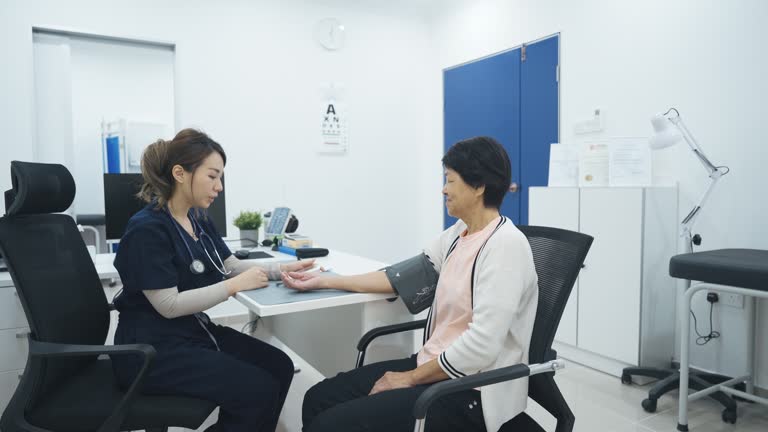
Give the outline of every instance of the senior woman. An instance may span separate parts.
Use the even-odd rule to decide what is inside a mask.
[[[414,402],[429,384],[528,361],[528,352],[538,299],[537,277],[529,244],[525,236],[499,210],[511,180],[510,160],[504,148],[491,137],[477,137],[455,143],[442,158],[445,180],[443,192],[448,213],[460,219],[417,256],[377,272],[351,276],[321,275],[317,273],[284,272],[281,277],[287,286],[300,290],[335,288],[358,292],[397,293],[413,313],[430,305],[423,348],[411,357],[371,364],[327,379],[311,388],[305,395],[303,406],[303,431],[308,432],[341,431],[412,431],[415,423],[412,413]],[[525,378],[444,396],[429,408],[426,423],[426,431],[495,431],[526,408],[528,382]]]

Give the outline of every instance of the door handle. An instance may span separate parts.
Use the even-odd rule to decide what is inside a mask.
[[[16,333],[15,335],[17,339],[25,339],[32,333],[29,331],[24,330]]]
[[[511,193],[515,193],[518,192],[519,188],[519,186],[517,182],[512,182],[509,187],[508,191]]]

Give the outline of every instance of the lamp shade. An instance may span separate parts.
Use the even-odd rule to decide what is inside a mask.
[[[674,145],[679,141],[683,139],[682,135],[676,126],[665,116],[661,114],[657,114],[650,119],[654,130],[654,135],[650,138],[649,145],[652,149],[661,149]]]

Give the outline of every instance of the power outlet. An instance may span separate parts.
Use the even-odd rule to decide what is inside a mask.
[[[731,293],[720,293],[720,301],[723,305],[741,309],[744,307],[744,296],[742,295]]]

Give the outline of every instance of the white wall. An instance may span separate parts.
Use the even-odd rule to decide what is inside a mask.
[[[573,133],[574,123],[588,119],[596,107],[606,115],[606,130],[599,136],[646,136],[650,134],[649,116],[673,105],[680,110],[686,122],[713,162],[731,167],[731,173],[723,178],[703,211],[694,230],[704,237],[703,249],[734,247],[768,249],[768,201],[764,189],[768,153],[763,149],[768,93],[768,59],[762,54],[768,33],[764,25],[768,16],[768,3],[760,0],[717,1],[711,0],[620,2],[608,0],[479,0],[447,2],[430,21],[432,44],[439,67],[431,69],[432,92],[440,94],[441,69],[561,31],[561,141],[574,143],[581,138]],[[691,351],[697,367],[735,374],[744,368],[744,311],[720,306],[715,314],[715,327],[722,331],[722,338]],[[659,177],[680,181],[680,214],[685,216],[707,184],[706,173],[684,145],[655,154],[655,168]],[[768,387],[768,342],[759,344],[759,384]],[[759,313],[763,318],[757,335],[768,334],[768,305],[761,306]],[[708,304],[700,299],[694,307],[699,317],[707,317]],[[441,112],[443,103],[432,100],[433,111]],[[440,113],[431,129],[441,131]]]
[[[422,165],[429,111],[425,88],[428,67],[427,30],[421,18],[376,4],[376,14],[366,11],[373,3],[290,1],[184,1],[113,3],[90,1],[4,1],[0,7],[0,36],[3,58],[12,59],[1,68],[0,128],[5,134],[0,160],[0,189],[11,186],[5,168],[10,159],[30,160],[34,122],[32,118],[32,26],[60,28],[105,35],[167,41],[176,43],[176,126],[200,127],[222,144],[228,154],[227,179],[227,212],[232,217],[241,209],[267,209],[281,204],[293,207],[301,222],[301,231],[311,235],[320,243],[387,261],[413,255],[431,236],[424,233],[421,223],[400,223],[406,214],[422,214]],[[342,157],[320,156],[313,152],[320,135],[321,87],[330,81],[344,85],[350,120],[350,154]],[[339,52],[326,52],[312,40],[312,29],[319,18],[335,16],[347,26],[347,47]],[[430,161],[439,167],[439,156]],[[428,192],[439,196],[439,182],[437,189]],[[441,226],[437,220],[433,233]]]

